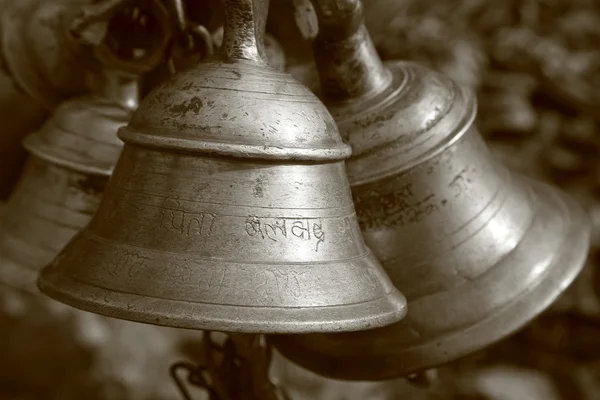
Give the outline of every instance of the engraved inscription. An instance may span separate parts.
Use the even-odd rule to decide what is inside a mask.
[[[467,174],[468,170],[464,169],[458,173],[453,179],[449,185],[453,192],[454,197],[456,198],[464,194],[469,188],[472,181]]]
[[[257,304],[263,306],[277,304],[284,304],[289,297],[298,298],[302,298],[301,276],[307,272],[289,271],[284,271],[276,268],[266,269],[267,270],[254,271],[248,274],[246,279],[241,283],[241,287],[235,294],[245,298],[251,303]],[[240,277],[236,275],[239,281]]]
[[[220,293],[228,276],[228,267],[221,270],[217,270],[211,269],[210,274],[210,278],[205,282],[207,290],[214,290],[218,294]]]
[[[226,301],[233,295],[243,304],[263,306],[277,304],[287,304],[294,299],[303,299],[303,291],[302,276],[311,272],[304,270],[292,270],[288,268],[282,269],[275,267],[257,268],[241,265],[232,268],[227,266],[222,269],[218,268],[210,268],[189,260],[186,264],[192,267],[192,276],[198,276],[197,287],[204,292],[208,291],[213,298],[220,295],[226,296],[219,301]]]
[[[412,188],[412,184],[407,184],[395,192],[383,194],[373,193],[366,199],[359,196],[355,196],[355,205],[358,218],[361,229],[373,229],[382,226],[394,226],[420,222],[425,218],[439,210],[438,202],[435,195],[431,194],[419,199],[415,199]]]
[[[273,304],[274,300],[273,286],[268,284],[268,277],[265,270],[260,271],[257,271],[251,274],[247,280],[243,283],[241,288],[236,293],[236,295],[249,300],[253,303],[257,303],[262,306]]]
[[[176,259],[170,265],[168,274],[170,279],[175,283],[179,284],[183,284],[187,283],[191,281],[192,273],[192,269],[190,266],[190,261],[185,259]]]
[[[139,252],[130,250],[123,250],[111,260],[104,262],[104,267],[110,276],[119,276],[125,271],[128,277],[133,277],[137,276],[145,266],[150,257],[144,256]]]
[[[287,293],[297,298],[301,297],[301,291],[299,277],[302,274],[295,271],[285,271],[277,269],[270,269],[269,272],[272,273],[275,278],[277,287],[277,292],[279,297],[282,302],[283,300],[282,293]]]
[[[377,291],[379,287],[378,282],[378,278],[375,274],[375,272],[370,269],[365,269],[362,275],[363,282],[365,283],[364,288],[366,289],[370,289],[373,293],[377,292]]]
[[[321,219],[311,218],[306,218],[302,219],[282,217],[272,218],[261,218],[257,216],[249,216],[245,222],[245,231],[249,236],[278,242],[283,240],[296,239],[315,242],[315,251],[318,252],[320,244],[326,241]]]
[[[349,217],[345,217],[343,221],[344,221],[344,223],[340,233],[346,237],[352,243],[354,243],[355,239],[355,233],[351,221]]]
[[[451,200],[466,196],[471,189],[473,182],[473,175],[478,171],[473,167],[466,167],[452,177],[447,186],[450,192],[442,187],[440,191],[445,197],[441,197],[433,193],[420,195],[418,190],[414,190],[413,185],[409,183],[391,192],[385,193],[380,193],[375,189],[368,192],[354,193],[354,201],[357,215],[361,229],[365,230],[417,223],[448,205]]]
[[[168,199],[161,214],[161,227],[167,231],[175,231],[182,235],[191,236],[210,236],[213,232],[214,224],[217,216],[215,214],[203,212],[189,212],[181,209],[179,201],[172,199]]]

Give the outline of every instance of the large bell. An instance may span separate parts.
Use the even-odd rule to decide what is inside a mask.
[[[128,122],[137,103],[136,83],[121,82],[120,75],[108,74],[100,86],[107,91],[66,101],[56,109],[54,114],[39,130],[27,136],[23,143],[30,155],[26,167],[16,188],[5,207],[0,223],[0,281],[17,288],[37,292],[36,281],[39,270],[49,263],[77,232],[86,226],[99,205],[101,196],[122,148],[122,143],[116,135],[117,129]]]
[[[129,124],[118,133],[126,143],[99,209],[90,223],[40,275],[39,286],[43,292],[60,301],[88,311],[134,321],[185,328],[247,332],[315,332],[369,329],[395,322],[405,314],[405,299],[393,286],[362,240],[343,163],[351,148],[343,143],[334,121],[322,103],[309,90],[289,76],[266,65],[262,42],[268,0],[224,0],[226,11],[224,41],[218,55],[172,77],[145,97]]]
[[[551,304],[579,273],[586,258],[590,235],[587,217],[574,201],[557,189],[510,172],[496,161],[473,126],[476,110],[474,94],[442,75],[410,62],[381,63],[362,21],[361,3],[356,0],[336,1],[316,0],[321,30],[314,43],[315,56],[321,79],[321,91],[344,136],[353,147],[353,157],[347,163],[347,170],[362,231],[366,242],[381,262],[395,284],[409,299],[407,318],[393,325],[372,331],[333,334],[274,336],[270,340],[287,358],[322,375],[345,380],[379,380],[401,376],[447,362],[486,346],[515,331]],[[339,8],[331,13],[331,3]]]

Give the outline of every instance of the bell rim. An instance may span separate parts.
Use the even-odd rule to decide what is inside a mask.
[[[382,357],[339,357],[323,355],[319,352],[319,363],[313,357],[316,353],[305,350],[303,346],[298,347],[296,343],[280,342],[276,336],[269,336],[268,339],[281,355],[304,368],[329,378],[347,381],[358,381],[362,380],[379,381],[397,378],[429,368],[434,368],[485,348],[513,334],[547,309],[577,277],[585,265],[588,254],[591,233],[584,209],[567,195],[559,191],[558,196],[569,204],[571,212],[566,213],[571,222],[562,237],[578,236],[573,246],[565,245],[548,266],[536,285],[529,287],[488,317],[467,326],[446,332],[443,336],[414,344],[392,355],[396,360],[418,359],[420,355],[433,348],[438,349],[427,356],[427,361],[411,362],[401,367],[397,362],[393,372],[384,373],[376,368],[360,368],[358,374],[354,373],[344,374],[346,365],[376,365],[375,361]],[[480,333],[487,330],[493,334],[486,333],[485,338],[479,339]],[[503,327],[489,331],[490,326]],[[537,189],[544,184],[534,183]],[[544,196],[543,201],[549,201]],[[412,304],[408,302],[409,310]]]
[[[156,299],[149,313],[147,300],[141,307],[135,304],[141,296],[120,292],[109,292],[103,288],[80,282],[70,277],[58,276],[50,269],[42,269],[37,280],[37,287],[46,296],[77,309],[123,320],[153,325],[185,329],[259,334],[306,333],[330,333],[342,331],[355,331],[375,328],[389,325],[402,319],[407,313],[407,302],[403,295],[395,288],[384,296],[367,302],[335,306],[313,307],[266,307],[257,313],[257,307],[199,303],[188,303],[186,315],[171,317],[173,305],[184,303],[176,300]],[[55,285],[56,281],[60,281],[61,286],[69,286],[69,292],[62,291]],[[338,308],[338,318],[331,322],[331,310]],[[84,289],[87,295],[85,299],[72,294]],[[97,299],[103,298],[105,302],[91,301],[89,297]],[[227,319],[230,314],[235,314],[236,318]],[[310,315],[310,321],[306,321],[306,315]],[[117,306],[122,303],[125,307]],[[109,296],[113,301],[108,301]],[[243,317],[246,312],[247,318]]]
[[[67,160],[51,155],[50,152],[44,152],[40,150],[43,148],[49,149],[51,148],[41,143],[40,139],[36,134],[36,133],[27,136],[23,141],[23,145],[29,154],[40,159],[66,169],[85,174],[89,174],[110,177],[114,169],[114,165],[116,162],[110,167],[101,167],[92,165],[88,165],[78,162]]]

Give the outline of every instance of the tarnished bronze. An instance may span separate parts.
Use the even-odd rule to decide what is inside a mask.
[[[98,88],[96,94],[77,98],[63,103],[39,131],[31,134],[23,142],[31,156],[18,185],[6,206],[0,225],[0,281],[18,288],[37,292],[36,283],[38,271],[50,262],[75,234],[87,224],[96,210],[105,187],[122,148],[122,143],[116,135],[118,128],[128,123],[137,103],[137,85],[134,81],[124,80],[117,74],[106,74],[102,82],[91,83]]]
[[[44,293],[60,301],[88,311],[134,321],[185,328],[262,333],[328,332],[374,328],[395,322],[405,315],[405,299],[393,286],[362,240],[343,163],[352,151],[342,141],[334,121],[324,105],[302,84],[267,65],[262,42],[268,0],[224,0],[226,12],[224,39],[218,55],[176,75],[151,92],[140,105],[129,125],[118,132],[126,143],[99,209],[91,222],[41,274],[38,285]]]
[[[270,339],[284,355],[301,365],[326,376],[350,380],[377,380],[401,376],[446,362],[490,344],[519,328],[548,306],[570,284],[584,264],[589,244],[588,219],[578,205],[561,191],[510,172],[491,157],[487,147],[473,126],[477,106],[473,94],[442,75],[410,62],[381,63],[362,21],[361,3],[357,0],[315,0],[321,30],[314,43],[315,57],[321,80],[321,92],[343,135],[353,148],[353,156],[347,163],[347,170],[362,231],[366,242],[384,266],[395,284],[409,299],[408,316],[398,323],[381,329],[354,333],[276,336]]]

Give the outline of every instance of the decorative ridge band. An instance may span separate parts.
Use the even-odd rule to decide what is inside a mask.
[[[345,143],[335,147],[287,147],[271,145],[242,144],[219,142],[208,140],[201,140],[147,135],[127,127],[119,128],[118,137],[127,143],[153,148],[193,154],[202,153],[233,157],[268,160],[333,162],[345,160],[351,156],[351,147]]]
[[[445,136],[436,142],[434,146],[428,148],[424,151],[419,153],[419,157],[412,157],[405,162],[383,171],[378,171],[374,173],[360,175],[351,181],[352,186],[359,186],[403,172],[412,168],[416,165],[424,162],[436,156],[452,145],[467,133],[473,126],[477,113],[478,106],[476,97],[470,89],[461,85],[457,85],[457,91],[464,100],[464,108],[462,114],[457,123]],[[392,146],[403,138],[401,138],[388,144],[388,148]],[[407,149],[407,151],[412,151],[420,145]],[[448,113],[453,112],[450,109]],[[455,103],[452,108],[456,107]]]

